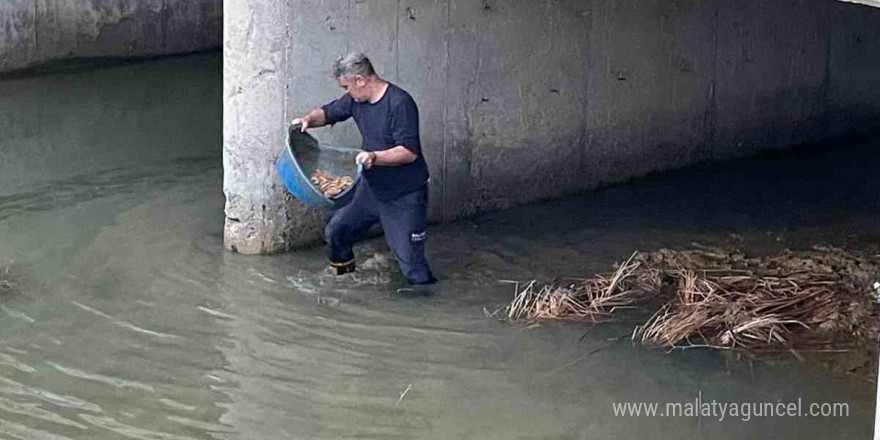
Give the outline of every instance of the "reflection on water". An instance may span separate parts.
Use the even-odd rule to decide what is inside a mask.
[[[592,274],[637,250],[723,241],[733,232],[758,252],[819,241],[846,243],[878,241],[876,185],[857,170],[877,165],[869,146],[849,145],[847,155],[805,151],[647,179],[588,194],[432,228],[428,254],[443,282],[432,298],[399,296],[395,291],[402,279],[380,238],[358,247],[359,271],[336,279],[325,270],[324,250],[318,247],[274,257],[247,257],[224,252],[221,245],[223,200],[219,142],[220,114],[214,99],[185,100],[171,85],[148,94],[131,83],[134,101],[112,93],[108,99],[133,120],[154,118],[150,126],[173,125],[184,110],[155,108],[178,105],[204,117],[200,125],[150,143],[164,153],[134,161],[145,145],[138,142],[81,146],[72,154],[66,145],[45,141],[78,129],[64,124],[38,127],[29,140],[1,145],[21,170],[0,195],[0,261],[13,260],[20,295],[0,303],[0,438],[49,439],[244,439],[267,438],[483,439],[704,438],[871,438],[874,386],[856,377],[832,374],[795,360],[764,363],[729,362],[715,352],[695,351],[669,354],[616,340],[630,328],[623,323],[598,326],[558,323],[511,325],[485,317],[510,298],[512,287],[498,280],[526,280]],[[718,421],[707,417],[614,417],[612,402],[690,402],[701,394],[704,401],[753,402],[847,402],[852,413],[846,418],[760,418]],[[168,80],[209,79],[219,95],[219,57],[212,55],[29,80],[56,82],[52,90],[73,90],[93,75],[111,83],[126,82],[145,68]],[[33,162],[26,150],[37,144],[50,156],[76,155],[77,172],[61,163]],[[133,125],[123,124],[105,138],[125,139]],[[75,113],[76,105],[70,101],[58,113]],[[22,90],[19,96],[35,96],[41,92]]]
[[[122,67],[108,67],[55,73],[50,75],[0,80],[0,196],[29,191],[35,185],[75,176],[85,176],[96,172],[185,157],[202,157],[216,153],[222,146],[222,130],[218,129],[222,110],[222,59],[215,54],[168,59]]]

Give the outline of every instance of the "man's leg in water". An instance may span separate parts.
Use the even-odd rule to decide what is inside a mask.
[[[424,243],[426,239],[427,197],[427,186],[422,189],[405,195],[392,201],[380,202],[379,217],[389,246],[396,256],[401,270],[411,284],[430,284],[437,282],[430,269],[424,254]]]
[[[353,245],[364,239],[369,228],[380,219],[375,213],[376,201],[369,190],[367,182],[363,181],[359,183],[352,201],[347,205],[335,212],[325,228],[325,239],[330,246],[329,255],[331,266],[339,273],[351,272],[354,268],[354,260]]]

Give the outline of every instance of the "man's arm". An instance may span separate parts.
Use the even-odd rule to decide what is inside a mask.
[[[375,166],[388,166],[393,167],[407,164],[415,161],[419,157],[405,146],[397,146],[387,150],[371,152],[362,152],[357,155],[356,162],[363,164],[364,168],[368,170]]]
[[[326,116],[325,111],[321,108],[317,108],[304,115],[304,116],[293,119],[292,124],[302,124],[301,131],[304,132],[310,128],[317,128],[326,125]]]
[[[370,153],[368,157],[363,157],[366,169],[374,165],[394,167],[411,163],[417,160],[421,152],[419,145],[419,119],[417,106],[410,96],[406,95],[392,109],[390,125],[393,147],[379,152]]]

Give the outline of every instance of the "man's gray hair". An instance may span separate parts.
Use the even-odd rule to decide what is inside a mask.
[[[367,56],[360,52],[352,52],[337,59],[333,66],[333,73],[336,78],[343,78],[350,79],[357,75],[366,76],[374,75],[375,71],[371,62]]]

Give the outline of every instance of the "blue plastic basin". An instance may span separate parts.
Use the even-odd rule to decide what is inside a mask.
[[[362,150],[345,146],[337,146],[319,142],[309,134],[301,132],[298,125],[290,126],[283,150],[276,163],[277,174],[287,190],[295,197],[311,207],[335,210],[348,204],[353,197],[355,188],[361,180],[362,166],[355,163],[355,158]],[[310,182],[309,177],[317,168],[335,176],[353,176],[353,184],[348,188],[336,196],[328,197],[318,188]]]

